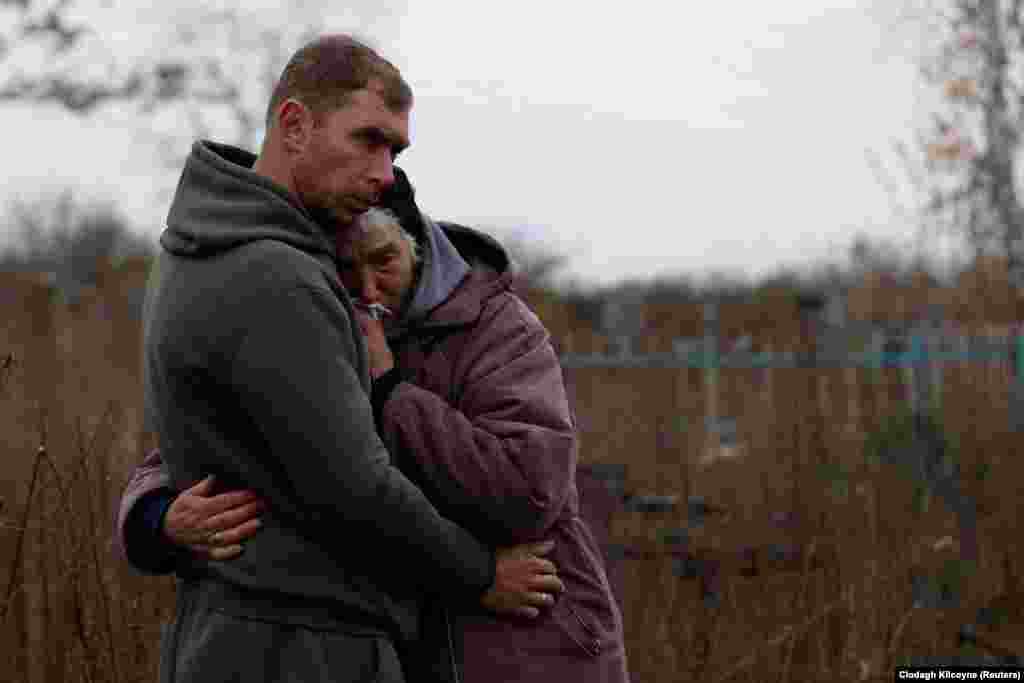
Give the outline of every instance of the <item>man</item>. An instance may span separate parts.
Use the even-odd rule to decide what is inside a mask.
[[[251,489],[267,503],[259,534],[248,541],[245,554],[229,562],[189,554],[176,557],[174,567],[180,578],[175,622],[162,643],[161,676],[163,681],[286,680],[290,681],[403,680],[395,644],[416,640],[422,593],[439,592],[504,613],[533,614],[563,588],[550,562],[518,548],[493,550],[439,514],[418,489],[394,467],[374,428],[366,347],[332,257],[337,232],[346,230],[393,183],[392,162],[407,142],[412,93],[395,67],[348,36],[325,36],[300,49],[286,67],[270,101],[266,139],[258,157],[225,145],[199,141],[193,148],[178,185],[147,296],[144,323],[145,407],[174,487],[185,490],[211,473],[223,487]],[[544,555],[550,546],[532,545],[526,550]]]
[[[620,615],[610,590],[597,542],[581,518],[575,479],[577,441],[558,362],[543,325],[510,289],[513,276],[504,250],[488,236],[455,224],[438,225],[419,213],[404,174],[395,168],[396,182],[383,201],[391,210],[371,209],[356,220],[355,228],[339,235],[338,250],[341,278],[363,307],[379,306],[392,314],[381,320],[361,316],[372,369],[389,388],[377,390],[374,404],[379,430],[399,467],[423,489],[444,515],[497,545],[521,543],[548,537],[558,539],[554,557],[567,589],[553,609],[530,621],[502,619],[451,599],[428,605],[421,656],[413,666],[433,669],[434,679],[510,683],[544,678],[565,681],[621,683],[627,679]],[[208,497],[203,489],[172,498],[155,457],[128,486],[137,514],[152,521],[126,531],[125,547],[157,558],[171,554],[174,545],[195,547],[196,552],[240,554],[240,542],[253,537],[257,502],[249,498],[203,513],[204,506],[220,506],[228,496],[247,496],[243,491]],[[449,664],[444,636],[453,624],[455,657]],[[161,525],[159,511],[170,505],[170,513]],[[217,532],[212,544],[204,540],[209,530]]]

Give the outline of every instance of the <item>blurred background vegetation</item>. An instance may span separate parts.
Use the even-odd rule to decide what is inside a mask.
[[[606,555],[625,614],[633,680],[888,680],[895,664],[926,661],[1017,662],[1024,653],[1024,574],[1018,541],[1022,474],[1017,410],[1020,373],[1014,357],[928,365],[934,379],[924,420],[911,409],[916,381],[904,367],[645,367],[637,358],[698,348],[713,320],[715,352],[812,352],[824,344],[824,326],[806,311],[806,301],[841,301],[851,350],[876,350],[877,330],[903,334],[934,317],[946,342],[981,337],[1006,346],[1019,336],[1022,323],[1020,161],[1024,51],[1022,2],[1015,0],[938,0],[904,4],[899,27],[915,37],[923,81],[931,90],[921,126],[872,159],[878,178],[920,229],[906,242],[860,235],[828,261],[787,267],[755,280],[730,272],[691,273],[593,286],[563,278],[570,253],[547,246],[536,225],[514,230],[483,226],[506,244],[521,267],[520,291],[549,328],[562,357],[595,354],[618,361],[591,368],[566,363],[565,375],[579,422],[584,469],[606,484]],[[136,576],[111,553],[113,515],[128,473],[155,441],[142,420],[139,361],[142,294],[157,244],[114,205],[70,189],[9,200],[0,216],[6,239],[0,248],[0,395],[0,649],[12,663],[0,676],[9,681],[143,681],[155,677],[157,643],[174,601],[172,580]],[[157,164],[176,169],[192,138],[210,136],[252,148],[258,143],[266,93],[293,47],[318,30],[322,3],[300,3],[288,25],[255,21],[240,5],[183,9],[157,59],[97,58],[89,18],[76,3],[1,0],[7,31],[0,45],[0,64],[29,49],[40,51],[33,70],[11,69],[0,83],[0,102],[55,105],[85,119],[123,107],[122,123],[158,144]],[[964,256],[956,268],[932,259],[927,245],[942,235],[958,235]],[[971,524],[946,494],[951,487],[974,503]],[[187,132],[167,132],[157,123],[165,113],[189,122]]]

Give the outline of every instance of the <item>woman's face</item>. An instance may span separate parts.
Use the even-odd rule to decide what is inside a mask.
[[[348,232],[352,233],[350,238],[338,237],[337,254],[341,281],[354,297],[367,304],[382,304],[398,315],[411,291],[414,279],[414,267],[411,246],[401,233],[397,226],[383,226],[366,231],[356,228]]]

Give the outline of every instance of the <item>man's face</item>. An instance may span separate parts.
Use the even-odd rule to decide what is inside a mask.
[[[394,182],[392,167],[396,155],[409,144],[409,111],[397,113],[388,108],[377,89],[377,84],[371,82],[369,88],[352,93],[348,105],[324,115],[320,125],[315,126],[301,155],[296,159],[293,172],[296,192],[303,203],[318,219],[334,223],[341,227],[350,225],[354,219],[374,204],[381,193]]]
[[[343,233],[337,243],[337,254],[339,265],[339,274],[342,282],[352,294],[366,304],[377,303],[385,305],[398,316],[401,312],[414,284],[414,266],[410,244],[401,234],[398,228],[388,226],[365,234],[357,229]]]

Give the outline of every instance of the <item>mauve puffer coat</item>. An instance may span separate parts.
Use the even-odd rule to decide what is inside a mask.
[[[454,614],[463,683],[557,682],[620,683],[628,681],[621,615],[612,593],[597,539],[581,516],[576,480],[578,442],[558,359],[545,328],[531,310],[510,290],[513,277],[489,248],[491,243],[473,230],[442,223],[449,240],[474,267],[470,276],[408,336],[393,341],[397,365],[411,381],[399,384],[383,407],[379,431],[401,470],[415,482],[444,515],[492,545],[509,545],[550,538],[557,543],[551,556],[567,589],[554,606],[535,620],[515,621],[494,616],[478,606],[459,605]]]

